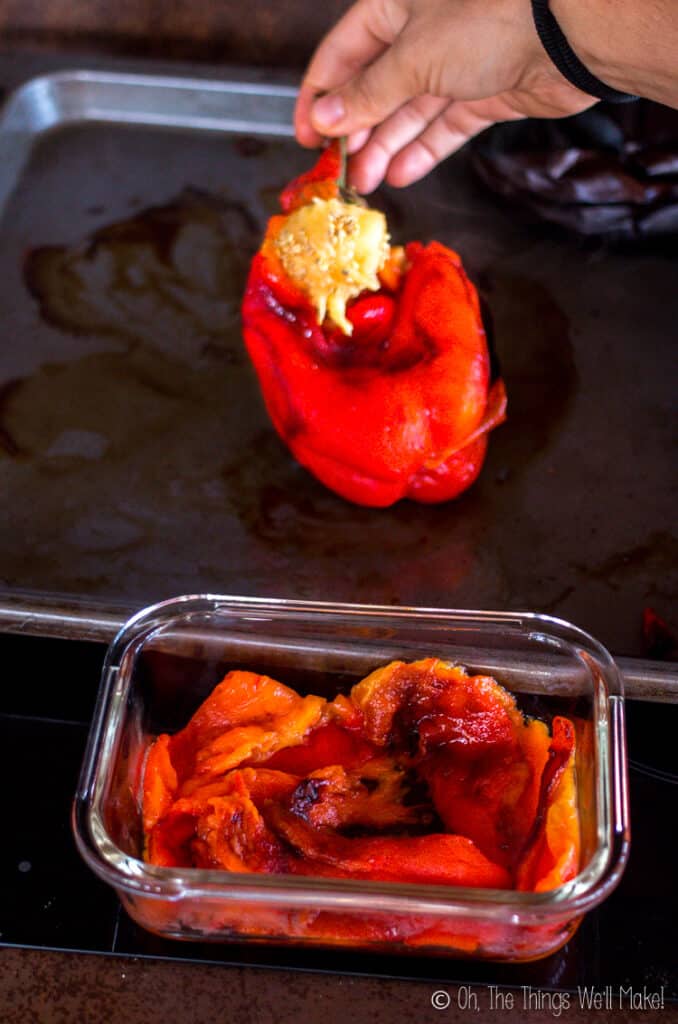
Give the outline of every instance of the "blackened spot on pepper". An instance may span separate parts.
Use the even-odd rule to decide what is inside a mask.
[[[292,795],[290,803],[290,809],[293,814],[305,821],[309,821],[310,811],[320,798],[320,791],[322,787],[322,783],[311,779],[305,779],[297,786]]]

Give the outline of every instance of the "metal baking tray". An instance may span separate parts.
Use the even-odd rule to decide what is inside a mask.
[[[672,453],[676,314],[675,257],[666,244],[633,250],[584,244],[502,205],[475,183],[463,152],[407,191],[381,190],[374,201],[386,211],[395,240],[436,237],[460,251],[489,308],[495,350],[509,393],[509,421],[493,435],[481,481],[458,501],[433,508],[403,502],[389,510],[358,509],[327,491],[293,461],[270,427],[240,340],[238,307],[244,276],[280,187],[312,159],[292,139],[293,88],[283,84],[68,70],[30,80],[9,98],[0,117],[0,305],[5,337],[0,362],[0,629],[107,640],[132,609],[179,593],[204,592],[388,604],[540,610],[573,620],[621,656],[631,695],[664,700],[676,694],[676,667],[641,661],[641,614],[646,604],[665,612],[676,589],[675,482]]]

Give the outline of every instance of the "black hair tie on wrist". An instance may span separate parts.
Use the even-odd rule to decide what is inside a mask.
[[[614,103],[625,103],[637,100],[637,96],[625,93],[608,86],[592,74],[579,59],[571,47],[549,7],[549,0],[532,0],[532,7],[535,25],[541,42],[547,54],[561,73],[569,82],[584,92],[603,100]]]

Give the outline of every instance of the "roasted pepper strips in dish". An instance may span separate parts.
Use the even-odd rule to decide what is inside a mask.
[[[143,819],[146,859],[155,865],[397,882],[537,891],[554,888],[577,875],[579,860],[579,825],[574,784],[575,730],[567,718],[555,717],[550,731],[544,722],[523,717],[513,697],[490,677],[468,675],[463,669],[432,658],[412,663],[393,662],[330,702],[313,695],[303,697],[271,678],[246,671],[230,671],[179,734],[159,736],[148,752],[143,785]],[[302,934],[340,942],[345,922],[326,914],[303,921]],[[402,940],[412,944],[451,944],[450,935],[424,938],[425,922],[409,922]],[[248,935],[271,926],[253,909],[251,918],[240,916],[232,927]],[[358,935],[362,923],[353,921],[355,942],[368,937]]]
[[[506,397],[501,379],[490,386],[489,358],[477,294],[455,252],[436,242],[391,248],[384,214],[344,200],[338,182],[341,162],[336,144],[325,149],[315,167],[289,184],[281,194],[282,214],[270,218],[264,241],[252,264],[242,307],[244,337],[273,424],[298,461],[335,492],[358,504],[383,507],[405,497],[432,503],[453,499],[474,482],[485,458],[488,432],[505,419]]]

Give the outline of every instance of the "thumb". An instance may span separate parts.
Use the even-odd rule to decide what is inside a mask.
[[[383,122],[387,117],[420,92],[419,85],[401,58],[400,46],[396,43],[344,85],[325,94],[313,103],[310,117],[313,128],[321,135],[330,136],[348,135],[364,129],[368,129]]]

